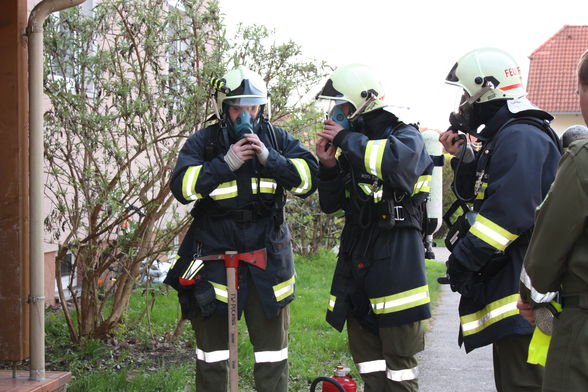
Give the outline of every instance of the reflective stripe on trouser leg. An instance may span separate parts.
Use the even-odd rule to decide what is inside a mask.
[[[228,323],[226,315],[216,313],[204,320],[199,313],[192,321],[192,327],[195,332],[197,348],[196,351],[196,387],[198,391],[222,392],[226,392],[228,387],[228,360],[229,356],[228,347]]]
[[[255,359],[254,374],[256,390],[260,392],[287,392],[288,370],[288,343],[289,309],[288,305],[282,308],[278,316],[270,320],[266,319],[256,288],[251,279],[245,311],[245,318],[251,342],[253,346]]]
[[[350,350],[359,372],[365,384],[365,392],[386,391],[418,391],[418,385],[417,379],[418,373],[417,362],[414,355],[423,349],[424,337],[420,322],[412,323],[394,327],[380,328],[380,336],[376,335],[363,328],[356,319],[351,316],[348,320],[348,330]]]

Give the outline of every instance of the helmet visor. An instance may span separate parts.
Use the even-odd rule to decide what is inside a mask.
[[[336,105],[342,104],[346,102],[351,102],[346,98],[345,98],[344,94],[340,92],[334,87],[331,79],[329,79],[324,86],[321,91],[317,94],[316,99],[335,100]]]
[[[256,117],[259,112],[260,108],[260,105],[244,105],[234,104],[231,102],[227,102],[227,108],[229,112],[233,112],[237,114],[237,115],[242,112],[246,111],[250,113],[252,117]]]
[[[320,112],[324,114],[324,119],[332,119],[333,113],[337,112],[337,114],[341,112],[348,116],[355,111],[354,106],[349,102],[345,100],[327,99],[319,99],[316,104],[316,106]]]
[[[458,63],[455,63],[455,64],[450,71],[447,76],[446,79],[447,82],[456,83],[459,81],[457,74]]]
[[[256,86],[249,79],[244,79],[239,86],[231,91],[225,99],[232,104],[236,105],[247,106],[258,105],[262,105],[267,103],[267,92],[261,87]]]
[[[249,96],[240,96],[238,97],[228,97],[225,101],[227,104],[237,106],[258,106],[263,105],[267,103],[267,98],[263,97]]]

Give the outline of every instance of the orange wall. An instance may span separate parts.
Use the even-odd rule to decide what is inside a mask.
[[[28,337],[29,327],[27,297],[29,291],[28,284],[28,174],[28,138],[27,110],[28,100],[26,43],[22,33],[25,32],[27,4],[26,0],[1,0],[0,5],[0,54],[3,58],[0,62],[0,168],[2,183],[0,189],[0,250],[2,254],[0,261],[0,308],[2,312],[2,319],[12,321],[0,323],[0,360],[21,360],[29,356]]]

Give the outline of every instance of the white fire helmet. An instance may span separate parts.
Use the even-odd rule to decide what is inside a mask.
[[[469,96],[469,103],[481,103],[498,99],[518,99],[524,97],[527,93],[524,87],[520,68],[512,56],[504,51],[496,48],[480,48],[469,52],[459,59],[450,71],[446,79],[446,83],[461,87]]]
[[[266,85],[264,81],[260,76],[244,66],[241,65],[236,68],[226,73],[222,79],[215,79],[211,82],[216,89],[216,93],[215,97],[218,110],[223,111],[223,103],[229,103],[233,105],[246,106],[266,105],[268,102],[268,94]]]
[[[353,107],[355,112],[350,115],[350,120],[360,115],[386,106],[384,102],[385,91],[379,80],[375,75],[372,69],[365,65],[359,64],[349,64],[337,68],[331,75],[324,86],[316,97],[318,99],[334,100],[338,105],[348,101]]]

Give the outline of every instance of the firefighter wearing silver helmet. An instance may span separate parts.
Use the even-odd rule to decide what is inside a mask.
[[[170,185],[173,194],[182,204],[195,203],[191,213],[194,219],[178,251],[179,258],[164,281],[177,289],[184,319],[190,319],[196,335],[196,387],[198,391],[226,392],[228,385],[228,358],[227,281],[224,263],[209,257],[231,251],[243,253],[265,250],[267,266],[264,270],[243,262],[238,266],[238,315],[244,314],[255,357],[254,377],[257,391],[287,392],[289,304],[295,297],[295,277],[289,228],[284,219],[285,191],[303,199],[314,192],[318,165],[312,153],[286,131],[269,123],[267,113],[268,99],[266,86],[261,77],[242,65],[213,81],[217,123],[196,132],[187,139],[179,154]]]
[[[463,93],[459,109],[450,115],[450,129],[439,137],[447,152],[454,154],[464,141],[455,137],[459,131],[475,135],[483,145],[471,163],[461,162],[457,156],[451,162],[455,172],[452,187],[459,199],[458,203],[471,203],[473,210],[467,214],[476,218],[472,220],[461,218],[453,221],[446,243],[452,252],[447,262],[447,273],[452,290],[461,294],[459,309],[460,320],[459,343],[464,345],[467,352],[492,343],[493,349],[495,382],[498,391],[541,390],[543,368],[526,362],[533,327],[519,315],[516,307],[522,264],[534,223],[535,209],[545,197],[554,178],[561,153],[558,138],[549,126],[552,116],[529,103],[526,95],[519,66],[509,54],[496,48],[482,48],[471,51],[458,60],[447,76],[446,83],[460,87]]]
[[[316,153],[319,158],[319,196],[321,209],[327,214],[345,217],[337,265],[333,277],[326,320],[340,332],[346,322],[351,353],[364,383],[366,392],[383,391],[417,391],[418,368],[415,354],[424,348],[424,339],[421,321],[430,317],[429,295],[425,272],[422,236],[423,204],[428,195],[433,163],[426,151],[424,142],[417,128],[403,123],[386,107],[384,89],[370,68],[364,65],[352,64],[336,68],[316,98],[327,101],[333,106],[316,143]]]

